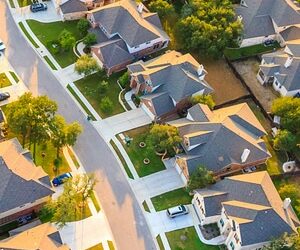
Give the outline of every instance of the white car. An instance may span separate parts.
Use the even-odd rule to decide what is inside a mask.
[[[0,51],[6,50],[4,49],[6,48],[2,40],[0,40]]]
[[[167,209],[167,215],[171,218],[173,218],[179,216],[184,215],[189,213],[189,210],[187,206],[183,205],[181,205]]]

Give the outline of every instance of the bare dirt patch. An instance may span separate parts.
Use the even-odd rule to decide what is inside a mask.
[[[250,58],[240,61],[232,62],[232,64],[235,68],[236,70],[244,80],[247,85],[251,90],[253,94],[257,99],[263,107],[266,112],[270,112],[271,110],[272,101],[280,96],[279,95],[270,85],[266,87],[260,84],[256,77],[259,67],[260,62],[255,58]]]

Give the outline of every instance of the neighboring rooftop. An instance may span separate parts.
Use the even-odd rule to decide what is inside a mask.
[[[186,161],[189,173],[191,173],[201,164],[205,166],[212,171],[219,171],[234,164],[243,165],[265,160],[270,157],[270,155],[262,138],[266,133],[264,129],[259,122],[249,107],[247,103],[243,103],[232,106],[219,109],[212,111],[205,105],[198,104],[189,109],[187,117],[170,122],[169,124],[178,128],[179,133],[183,140],[182,145],[184,149],[184,153],[177,155]]]
[[[41,167],[36,167],[32,160],[28,156],[28,151],[24,150],[16,138],[14,138],[0,143],[0,200],[5,202],[0,202],[0,213],[5,212],[28,203],[34,202],[39,199],[50,196],[54,193],[50,185],[50,181],[48,176]]]
[[[174,51],[170,51],[156,58],[146,62],[140,61],[127,66],[132,76],[139,78],[139,84],[144,84],[146,80],[151,82],[151,85],[154,90],[150,93],[145,93],[141,98],[151,100],[154,106],[157,117],[158,116],[171,110],[174,108],[174,102],[176,103],[201,91],[205,94],[211,93],[213,89],[204,79],[206,72],[203,67],[199,76],[199,70],[202,66],[189,54],[182,55],[181,53]]]
[[[88,11],[86,4],[79,0],[69,0],[64,3],[60,5],[60,8],[63,14],[73,13],[80,12]]]
[[[16,235],[8,238],[4,240],[0,241],[0,248],[6,250],[34,250],[38,249],[43,250],[69,250],[70,248],[63,243],[59,233],[55,227],[49,223],[46,223],[27,230]]]
[[[220,181],[206,189],[200,189],[196,191],[204,197],[205,212],[209,213],[205,216],[211,216],[220,215],[222,207],[224,207],[226,214],[238,224],[240,229],[242,246],[251,245],[256,243],[265,242],[281,236],[285,232],[290,233],[297,232],[296,228],[300,225],[299,221],[291,206],[285,209],[283,207],[283,203],[269,175],[266,171],[259,172],[228,177]]]
[[[264,36],[275,34],[275,30],[272,21],[274,21],[278,27],[290,26],[291,25],[300,24],[300,19],[299,8],[290,1],[288,0],[244,0],[244,5],[240,5],[236,8],[236,12],[238,16],[242,16],[242,20],[244,27],[244,38],[248,38]]]
[[[155,13],[150,13],[144,6],[142,13],[138,13],[138,7],[137,3],[133,0],[122,0],[117,2],[100,7],[89,12],[93,15],[96,23],[100,24],[109,35],[109,36],[113,36],[117,34],[132,48],[139,45],[143,44],[158,38],[162,37],[168,40],[170,39],[163,30],[157,14]]]

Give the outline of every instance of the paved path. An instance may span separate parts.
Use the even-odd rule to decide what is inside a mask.
[[[128,104],[131,108],[131,109],[135,109],[137,108],[136,106],[133,102],[131,98],[132,94],[134,94],[133,90],[129,90],[131,91],[126,92],[124,96],[125,99]]]
[[[149,124],[152,122],[150,117],[146,114],[144,110],[140,108],[132,110],[131,110],[99,121],[95,122],[94,124],[97,129],[106,140],[109,141],[113,136],[122,132],[130,130],[139,127]]]
[[[27,42],[16,25],[4,0],[0,0],[0,38],[4,41],[7,46],[6,54],[10,62],[18,74],[23,80],[33,94],[43,94],[47,95],[58,103],[59,109],[59,113],[63,115],[68,122],[77,121],[83,126],[84,131],[79,137],[76,145],[74,149],[85,168],[89,172],[95,172],[99,181],[95,188],[113,233],[114,241],[118,249],[131,250],[156,249],[151,233],[148,227],[143,213],[124,174],[119,167],[121,167],[109,147],[90,122],[86,121],[86,117],[77,105],[57,79],[42,59],[37,55],[32,47]]]

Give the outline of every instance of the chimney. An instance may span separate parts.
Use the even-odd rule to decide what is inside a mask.
[[[241,156],[241,161],[242,163],[246,162],[247,159],[250,153],[250,150],[248,149],[244,149],[244,150]]]
[[[291,199],[289,198],[285,198],[283,202],[283,207],[285,210],[288,209],[291,203]]]
[[[143,3],[140,3],[137,8],[138,12],[141,14],[143,11],[144,7]]]
[[[291,66],[293,60],[293,56],[291,56],[289,55],[284,65],[286,69],[287,68],[290,66]]]

